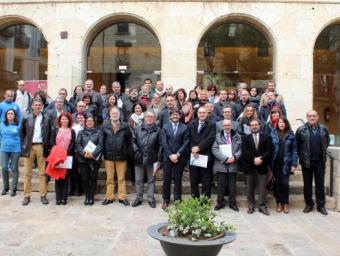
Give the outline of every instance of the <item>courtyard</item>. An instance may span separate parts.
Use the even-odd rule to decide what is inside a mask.
[[[151,209],[146,202],[141,206],[136,208],[122,206],[116,200],[113,205],[103,206],[99,203],[104,199],[104,195],[97,195],[95,205],[91,207],[83,206],[83,197],[70,197],[68,206],[56,206],[54,200],[54,193],[49,193],[50,204],[46,206],[40,203],[38,193],[33,193],[32,202],[26,207],[21,206],[22,192],[19,192],[17,196],[13,198],[7,195],[0,197],[0,255],[35,255],[98,255],[143,256],[160,256],[164,255],[158,242],[148,236],[146,230],[149,225],[166,221],[166,214],[160,207],[161,197],[157,196],[157,209]],[[235,225],[237,229],[237,238],[235,242],[224,247],[219,255],[286,255],[331,256],[340,255],[340,213],[329,210],[329,216],[324,216],[316,212],[304,214],[300,208],[292,207],[289,214],[277,214],[271,207],[270,216],[265,216],[257,212],[251,215],[246,214],[246,208],[242,207],[238,213],[226,207],[218,212],[224,220]],[[134,199],[132,194],[128,194],[130,202]]]

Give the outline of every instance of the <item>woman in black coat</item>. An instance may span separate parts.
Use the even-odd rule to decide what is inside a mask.
[[[289,211],[288,205],[289,201],[289,177],[292,172],[296,169],[298,160],[297,145],[295,136],[293,132],[290,127],[289,121],[284,118],[279,118],[277,128],[271,131],[271,135],[273,147],[273,151],[271,168],[272,168],[275,179],[275,195],[277,203],[276,211],[279,212],[283,211],[284,213],[288,213]]]
[[[78,164],[83,184],[83,187],[85,195],[84,205],[94,205],[94,196],[96,188],[98,169],[99,171],[101,158],[100,156],[101,152],[100,137],[100,129],[96,128],[96,124],[95,120],[93,116],[87,116],[85,120],[85,126],[84,130],[80,131],[77,137],[76,144],[76,152],[78,159]]]

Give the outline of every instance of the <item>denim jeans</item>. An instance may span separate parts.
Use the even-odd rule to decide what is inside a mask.
[[[0,160],[2,171],[3,185],[3,189],[7,191],[9,190],[9,175],[8,168],[9,160],[11,160],[12,180],[12,190],[15,191],[17,190],[18,179],[19,175],[18,170],[18,164],[20,156],[20,152],[0,152]]]

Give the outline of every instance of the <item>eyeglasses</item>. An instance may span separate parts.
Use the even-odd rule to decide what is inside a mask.
[[[79,105],[76,107],[86,107],[83,105]]]

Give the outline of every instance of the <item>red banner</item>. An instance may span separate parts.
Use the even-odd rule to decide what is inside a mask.
[[[43,91],[47,92],[47,80],[26,80],[25,83],[25,90],[29,92],[32,96],[38,91]]]

